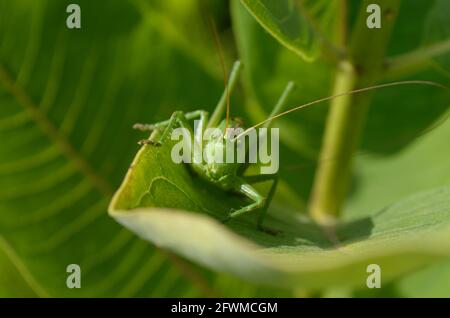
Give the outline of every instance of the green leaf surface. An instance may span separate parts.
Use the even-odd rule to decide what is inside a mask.
[[[450,10],[450,2],[445,0],[435,0],[434,4],[427,16],[426,21],[424,33],[424,45],[429,46],[438,44],[443,45],[447,48],[444,54],[438,55],[435,59],[444,69],[446,72],[450,72],[450,43],[450,25],[448,22],[448,14],[447,14]]]
[[[271,285],[316,288],[336,286],[361,286],[365,284],[367,264],[377,263],[382,267],[384,280],[389,280],[425,265],[450,256],[450,187],[444,187],[415,195],[390,206],[369,217],[344,224],[337,229],[336,236],[294,213],[288,213],[286,208],[274,208],[265,225],[281,232],[276,235],[258,231],[255,226],[255,218],[243,217],[226,225],[217,222],[226,216],[230,209],[244,203],[240,198],[215,189],[191,173],[186,165],[172,163],[170,156],[172,143],[168,142],[161,147],[145,146],[139,151],[122,185],[111,202],[109,212],[117,221],[143,238],[159,246],[167,248],[209,268],[234,274],[248,280]],[[335,248],[336,239],[342,247]]]
[[[404,197],[426,189],[445,186],[450,184],[450,177],[448,163],[450,156],[450,149],[447,145],[450,132],[450,122],[448,119],[434,130],[419,138],[403,152],[388,157],[366,155],[357,157],[355,161],[354,191],[350,197],[345,210],[344,218],[349,221],[364,217],[369,217],[372,211],[380,210],[383,206],[394,203]],[[447,278],[450,266],[447,262],[423,270],[401,279],[392,287],[399,296],[411,296],[450,295],[450,283]],[[439,284],[430,283],[438,281]],[[423,283],[428,279],[429,283]]]
[[[400,280],[396,285],[396,290],[402,297],[417,298],[450,298],[450,261],[442,262],[419,271]]]
[[[256,21],[239,1],[231,2],[233,25],[236,36],[236,40],[241,60],[243,61],[245,77],[245,86],[252,100],[246,104],[247,112],[253,121],[257,122],[266,119],[284,88],[289,81],[294,81],[297,87],[290,97],[287,105],[291,106],[307,102],[328,95],[332,74],[329,65],[320,60],[310,63],[304,61],[275,41]],[[323,122],[326,112],[326,104],[306,111],[294,113],[275,122],[279,126],[282,140],[289,148],[306,157],[315,157],[320,146]]]
[[[0,286],[4,286],[0,290],[0,297],[30,297],[47,296],[45,291],[43,291],[29,274],[27,270],[22,265],[20,261],[16,256],[14,252],[4,239],[1,239],[0,244],[0,266],[2,274],[0,277]],[[8,289],[4,288],[8,285]]]
[[[361,148],[375,154],[390,155],[405,149],[447,111],[450,104],[450,96],[448,91],[418,86],[405,87],[377,91],[370,110],[362,142]],[[402,1],[400,9],[390,41],[387,56],[399,56],[413,52],[424,46],[422,36],[427,28],[427,18],[432,12],[436,1]],[[450,87],[450,79],[447,74],[441,72],[431,65],[427,64],[422,68],[417,69],[383,80],[387,82],[402,80],[428,80],[438,82]]]
[[[450,132],[450,121],[444,116],[445,122],[438,121],[440,126],[419,138],[409,147],[402,152],[388,157],[365,154],[355,157],[354,189],[348,201],[345,211],[344,218],[351,219],[366,216],[372,212],[380,209],[384,206],[396,202],[402,198],[427,189],[449,185],[450,181],[448,162],[450,155],[450,149],[447,145]]]
[[[89,1],[80,1],[83,17],[81,30],[69,30],[65,25],[67,1],[24,1],[1,1],[0,64],[0,137],[3,142],[0,148],[0,218],[2,261],[0,265],[3,271],[10,265],[15,268],[16,278],[0,285],[1,295],[7,295],[14,290],[14,284],[24,280],[29,284],[18,295],[24,296],[33,293],[39,296],[150,296],[158,291],[162,295],[179,295],[192,292],[181,268],[173,263],[166,255],[149,246],[110,220],[106,213],[107,203],[130,158],[126,154],[134,151],[137,135],[129,128],[141,115],[156,116],[164,103],[176,102],[163,88],[168,88],[169,82],[150,78],[149,74],[161,74],[174,70],[168,61],[156,63],[152,55],[144,56],[143,51],[150,42],[159,43],[159,50],[182,65],[188,58],[166,41],[161,41],[162,34],[149,26],[134,5],[123,1],[111,1],[107,8]],[[66,285],[66,267],[71,263],[79,264],[82,271],[82,289],[69,289]],[[208,77],[201,68],[192,67],[187,69],[179,83],[195,80],[207,81]],[[185,98],[194,102],[194,94]],[[161,286],[159,291],[153,290],[154,286]],[[98,19],[98,12],[102,12],[102,18]]]
[[[305,3],[291,0],[241,0],[241,1],[258,22],[276,39],[284,46],[299,56],[308,61],[314,60],[319,53],[322,44],[322,40],[312,20],[311,11],[322,18],[332,19],[335,8],[332,2],[326,1],[314,1],[313,5],[311,0]]]

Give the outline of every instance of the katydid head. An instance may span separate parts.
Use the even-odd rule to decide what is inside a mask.
[[[228,121],[222,120],[218,126],[214,128],[210,128],[205,131],[204,140],[204,159],[203,166],[206,173],[210,178],[219,182],[220,181],[222,187],[226,188],[232,184],[227,184],[228,180],[233,180],[236,176],[241,163],[245,159],[246,149],[241,146],[240,142],[235,142],[234,137],[243,131],[241,127],[242,123],[241,119],[233,118]]]
[[[242,127],[243,123],[241,119],[239,118],[232,118],[230,119],[225,119],[221,121],[217,128],[223,133],[223,137],[224,139],[229,138],[234,131]]]

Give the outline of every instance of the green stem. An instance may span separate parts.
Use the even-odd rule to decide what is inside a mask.
[[[350,162],[349,157],[353,150],[353,145],[356,141],[350,142],[350,139],[354,139],[358,135],[360,128],[352,122],[359,123],[364,115],[361,108],[352,107],[351,102],[351,95],[333,99],[326,124],[326,130],[323,141],[320,157],[320,163],[316,172],[313,190],[310,205],[310,212],[315,219],[321,223],[330,223],[334,218],[338,214],[348,181],[348,173],[345,171],[349,169]],[[354,89],[356,79],[353,67],[349,62],[342,62],[336,75],[334,91],[333,94],[337,94]]]
[[[396,77],[400,75],[411,73],[427,65],[427,63],[431,58],[450,52],[450,39],[440,42],[436,43],[426,47],[419,48],[413,51],[397,56],[392,57],[388,59],[386,65],[387,65],[386,74],[387,77]]]
[[[345,96],[334,99],[331,103],[326,125],[320,157],[320,162],[317,169],[312,191],[309,210],[312,217],[321,223],[334,223],[341,211],[346,198],[351,178],[353,153],[357,149],[373,94],[366,93],[352,96]],[[368,5],[374,1],[365,0],[362,4],[358,19],[350,42],[350,60],[341,62],[336,75],[334,89],[334,94],[337,94],[373,85],[378,81],[382,70],[385,53],[393,26],[400,4],[400,0],[380,0],[376,1],[382,9],[382,29],[369,29],[366,24],[367,14],[366,9]]]
[[[340,47],[345,48],[347,47],[348,35],[348,0],[339,0],[340,4],[339,6],[337,26],[338,29],[337,36]]]

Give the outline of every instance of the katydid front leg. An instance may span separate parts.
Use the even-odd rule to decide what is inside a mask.
[[[139,144],[152,144],[157,146],[161,144],[161,139],[165,139],[170,132],[169,130],[174,129],[178,122],[178,126],[185,126],[184,128],[190,129],[187,123],[188,120],[192,120],[200,117],[199,124],[200,130],[204,129],[208,121],[208,112],[202,110],[198,110],[184,114],[183,112],[179,111],[173,113],[170,119],[152,124],[146,124],[136,123],[132,128],[142,131],[149,131],[153,132],[149,139],[139,141]],[[157,138],[159,133],[163,129],[163,135],[161,138]],[[196,138],[200,132],[196,131],[195,134]],[[167,127],[171,126],[168,131]],[[183,125],[182,121],[185,121],[184,125]],[[203,135],[203,130],[200,134]],[[164,135],[165,131],[167,133]]]
[[[151,124],[147,124],[137,123],[133,125],[133,128],[144,132],[148,131],[152,131],[159,128],[163,128],[167,126],[170,122],[172,118],[169,118],[171,119]],[[197,110],[195,111],[189,112],[185,114],[185,119],[190,120],[198,118],[205,120],[207,123],[208,114],[209,113],[203,110]]]

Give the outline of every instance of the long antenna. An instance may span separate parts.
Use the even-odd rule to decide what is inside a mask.
[[[217,105],[213,114],[212,114],[207,126],[209,128],[216,127],[220,122],[224,111],[227,104],[226,102],[229,96],[236,84],[238,80],[240,72],[242,65],[240,61],[236,61],[233,66],[229,79],[227,86]]]
[[[372,86],[338,94],[319,99],[315,101],[300,105],[278,114],[270,117],[263,121],[247,129],[233,139],[236,140],[248,134],[251,130],[274,120],[288,114],[320,103],[326,101],[341,97],[378,89],[396,86],[407,85],[415,85],[413,84],[421,85],[425,85],[437,87],[445,90],[450,91],[450,88],[442,84],[436,82],[420,80],[412,80],[408,81],[402,81]]]
[[[216,49],[219,59],[223,75],[224,83],[226,98],[226,124],[225,129],[228,128],[229,123],[230,109],[230,90],[228,84],[228,76],[225,65],[225,60],[223,52],[223,49],[220,42],[219,35],[217,29],[216,23],[211,15],[209,15],[209,21],[213,35],[215,45]]]
[[[418,134],[411,134],[406,137],[415,136],[413,137],[419,138],[425,136],[444,123],[450,118],[450,110],[447,110],[444,114],[439,117],[437,121],[436,121],[428,127]],[[298,169],[300,169],[318,165],[319,163],[326,162],[333,162],[336,158],[331,157],[329,158],[322,158],[314,162],[310,162],[301,164],[290,165],[290,166],[284,169],[280,167],[280,169],[291,171]],[[389,150],[394,149],[397,143],[390,141],[385,142],[389,147],[382,149]],[[368,151],[359,151],[355,153],[355,156],[365,156],[371,153]]]

